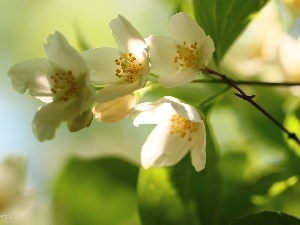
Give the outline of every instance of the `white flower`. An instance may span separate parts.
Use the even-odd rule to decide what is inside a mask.
[[[122,96],[130,94],[134,91],[144,86],[147,80],[150,69],[148,50],[148,47],[139,32],[123,17],[120,14],[117,18],[111,21],[110,26],[114,37],[119,49],[107,48],[97,48],[86,51],[82,53],[83,56],[89,66],[91,74],[91,81],[96,85],[104,85],[111,84],[105,87],[97,93],[96,101],[101,102],[106,102]]]
[[[205,168],[206,158],[206,135],[204,123],[197,111],[194,107],[181,102],[175,98],[167,96],[160,99],[155,102],[142,103],[136,106],[130,113],[133,120],[133,125],[138,126],[141,124],[157,124],[157,125],[148,137],[142,148],[141,155],[141,163],[145,168],[154,167],[170,166],[179,162],[190,150],[193,167],[194,166],[197,172]]]
[[[12,225],[31,225],[44,224],[42,225],[52,224],[51,217],[50,218],[51,213],[50,206],[44,199],[38,199],[38,195],[26,186],[26,168],[27,164],[25,159],[21,156],[17,155],[8,155],[4,160],[0,162],[0,224]]]
[[[172,87],[193,81],[201,70],[208,65],[209,62],[215,49],[214,44],[212,40],[194,20],[186,14],[182,12],[180,12],[171,17],[169,26],[170,28],[171,37],[157,36],[151,36],[146,40],[150,48],[150,56],[152,69],[160,74],[159,83],[165,87]]]
[[[128,113],[136,104],[136,97],[132,95],[127,95],[114,99],[114,100],[102,103],[96,103],[93,109],[93,112],[95,116],[95,119],[101,122],[101,121],[109,123],[115,122],[124,118],[128,115]]]
[[[282,40],[281,44],[279,45],[278,52],[278,57],[280,66],[281,66],[284,78],[285,81],[296,82],[300,82],[300,63],[299,65],[300,59],[300,36],[296,39],[288,35],[285,35]],[[292,91],[295,95],[300,96],[300,87],[296,86],[291,88]]]
[[[95,91],[88,78],[88,69],[86,64],[81,56],[76,50],[72,48],[62,34],[56,31],[54,35],[49,35],[48,39],[48,43],[43,46],[48,59],[42,58],[25,61],[11,67],[8,74],[11,78],[13,87],[20,93],[24,93],[28,89],[30,94],[46,103],[36,113],[32,123],[33,133],[39,141],[50,139],[54,137],[55,130],[59,125],[61,121],[67,121],[69,130],[72,131],[77,131],[89,125],[92,117],[91,107],[94,100]]]
[[[25,169],[26,163],[23,158],[19,156],[15,156],[11,155],[4,159],[0,164],[0,214],[1,216],[1,211],[6,210],[11,207],[16,203],[27,198],[24,191],[25,181]]]
[[[269,1],[257,14],[237,40],[233,44],[223,58],[221,65],[223,71],[228,71],[228,73],[235,74],[241,76],[259,76],[258,79],[263,80],[280,81],[281,77],[280,70],[276,61],[276,54],[278,50],[278,45],[280,42],[283,32],[282,20],[281,19],[282,15],[278,11],[278,6],[276,1]],[[266,32],[266,28],[268,28],[268,32]]]

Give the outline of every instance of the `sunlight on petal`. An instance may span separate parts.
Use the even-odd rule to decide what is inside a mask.
[[[201,121],[201,117],[197,111],[194,107],[188,104],[182,102],[175,98],[171,96],[166,96],[163,98],[161,98],[165,101],[171,103],[176,112],[186,119],[190,120],[191,121],[197,122]]]
[[[153,103],[143,103],[136,106],[131,112],[131,117],[133,121],[134,126],[138,126],[141,124],[155,124],[168,120],[173,113],[175,112],[174,110],[169,103],[160,103],[155,102]]]
[[[137,61],[142,62],[145,58],[145,50],[147,47],[144,41],[143,41],[139,39],[130,39],[128,42],[128,48],[133,55],[137,58]]]
[[[51,85],[49,81],[49,79],[48,79],[46,74],[42,74],[44,75],[37,76],[36,81],[38,83],[43,87],[46,89],[50,90],[51,89]],[[51,96],[37,96],[35,97],[46,103],[52,102],[53,101],[53,97]]]
[[[41,85],[50,89],[51,87],[51,86],[46,74],[39,76],[36,78],[37,82],[41,84]]]

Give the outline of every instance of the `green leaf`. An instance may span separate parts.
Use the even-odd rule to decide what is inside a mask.
[[[231,224],[232,225],[257,225],[261,224],[266,225],[300,225],[300,220],[296,218],[286,214],[279,212],[269,212],[265,211],[260,213],[255,214],[251,214],[243,218],[238,219],[238,220]]]
[[[138,182],[138,201],[141,219],[144,225],[155,225],[160,224],[169,225],[185,225],[216,224],[218,217],[218,210],[221,190],[220,186],[221,182],[220,174],[216,165],[218,158],[214,142],[211,135],[211,128],[206,123],[207,133],[207,161],[205,169],[197,173],[191,163],[190,155],[189,154],[176,165],[171,167],[159,168],[141,169]]]
[[[194,0],[194,10],[196,19],[199,25],[203,28],[206,33],[210,35],[214,42],[216,50],[214,56],[216,63],[219,64],[222,58],[228,49],[251,20],[256,12],[257,12],[266,4],[267,0]]]
[[[137,212],[136,183],[138,172],[138,168],[130,163],[114,158],[100,158],[102,159],[90,160],[74,159],[70,161],[57,180],[54,191],[55,224],[60,225],[95,225],[102,224],[109,225],[130,224],[132,225],[139,224]]]

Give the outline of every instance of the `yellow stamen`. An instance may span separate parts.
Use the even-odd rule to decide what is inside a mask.
[[[71,98],[75,96],[79,96],[80,87],[73,74],[72,75],[72,71],[69,71],[65,72],[58,72],[50,77],[53,82],[53,85],[51,89],[51,92],[54,94],[58,95],[58,100],[61,101],[67,101]]]
[[[197,51],[197,42],[195,42],[189,46],[187,46],[186,40],[185,42],[184,40],[183,45],[177,45],[177,54],[174,58],[174,62],[175,64],[177,63],[182,67],[192,67],[196,65],[199,59],[199,55]]]
[[[127,55],[121,56],[117,59],[115,60],[115,64],[121,67],[119,70],[119,67],[116,71],[116,76],[120,78],[125,78],[125,82],[132,83],[141,77],[143,71],[143,67],[142,63],[138,63],[135,56],[131,53],[128,53]]]
[[[188,142],[192,140],[192,136],[191,136],[193,132],[197,131],[198,125],[198,123],[188,120],[184,118],[178,114],[173,114],[175,115],[172,115],[171,119],[170,119],[172,123],[170,131],[170,134],[179,134],[182,139],[187,138]]]

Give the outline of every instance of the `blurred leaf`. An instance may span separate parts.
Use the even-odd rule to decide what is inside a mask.
[[[138,187],[139,206],[140,210],[141,219],[144,225],[165,224],[165,225],[172,224],[183,224],[187,223],[192,225],[195,224],[199,224],[196,218],[193,222],[193,218],[189,218],[189,210],[184,204],[182,199],[181,199],[177,189],[172,183],[172,168],[156,168],[154,169],[149,169],[147,170],[141,169],[139,178]],[[179,178],[183,178],[187,176],[187,171],[182,171],[183,174]],[[191,202],[190,210],[193,217],[193,213],[194,207]],[[177,165],[183,165],[184,161],[189,161],[186,158]],[[182,187],[186,186],[186,184],[183,184]]]
[[[286,214],[279,212],[262,212],[255,214],[251,214],[243,218],[238,219],[237,221],[231,224],[232,225],[280,225],[300,225],[300,220],[296,218]]]
[[[231,175],[229,170],[224,179],[222,187],[222,204],[221,206],[222,210],[220,214],[220,221],[219,219],[220,224],[227,224],[232,221],[236,218],[240,216],[245,216],[251,211],[257,210],[257,206],[253,200],[254,196],[266,196],[269,190],[273,183],[286,178],[287,174],[283,173],[273,173],[265,176],[257,180],[256,182],[248,183],[242,180],[231,180]],[[230,180],[227,180],[229,176]],[[224,174],[227,172],[225,170]]]
[[[295,133],[298,138],[300,138],[300,116],[296,114],[300,112],[300,100],[299,102],[299,109],[298,107],[292,111],[287,114],[284,123],[284,125],[290,132]],[[287,143],[291,149],[295,152],[298,157],[300,157],[300,145],[293,140],[287,140]]]
[[[211,135],[211,127],[206,124],[207,132],[207,161],[205,169],[197,173],[191,163],[189,154],[176,165],[171,167],[159,168],[141,169],[138,182],[138,200],[141,219],[144,225],[154,225],[158,224],[171,225],[185,225],[214,224],[218,219],[218,214],[221,190],[220,186],[221,182],[221,178],[216,165],[218,157],[216,152],[216,148]]]
[[[253,14],[257,12],[266,4],[267,0],[252,0],[248,1],[242,0],[194,0],[194,10],[196,19],[198,23],[204,30],[214,41],[216,50],[214,54],[215,59],[217,64],[219,64],[222,58],[228,49],[251,20],[253,18]]]
[[[270,211],[279,211],[287,213],[296,217],[300,219],[300,206],[299,195],[300,185],[299,181],[295,183],[298,179],[296,175],[288,179],[276,182],[272,185],[268,191],[267,195],[263,195],[253,196],[252,201],[259,205],[259,211],[265,210]]]
[[[289,162],[288,164],[291,169],[295,174],[299,174],[300,168],[300,146],[293,140],[286,140],[286,141],[290,148],[289,149],[288,154],[289,158]],[[300,122],[295,112],[291,112],[286,116],[284,124],[291,132],[295,132],[298,138],[300,137]]]
[[[75,23],[75,29],[78,42],[78,44],[80,48],[81,51],[85,51],[90,49],[92,48],[86,39],[83,33],[80,29],[78,23]]]
[[[128,224],[138,224],[136,192],[136,183],[138,171],[137,167],[127,162],[114,158],[103,158],[91,161],[76,159],[71,160],[58,179],[55,186],[54,199],[56,225],[96,225],[103,224],[107,225]]]

